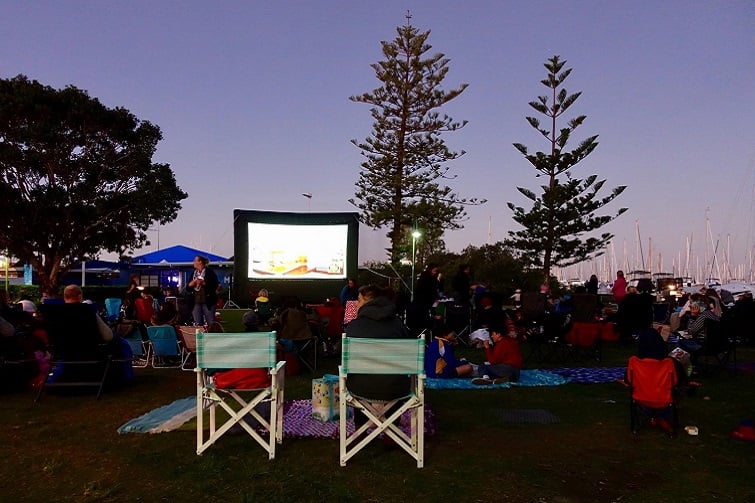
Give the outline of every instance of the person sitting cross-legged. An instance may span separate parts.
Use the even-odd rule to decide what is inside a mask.
[[[430,378],[451,378],[470,375],[474,372],[474,366],[465,360],[457,360],[454,353],[454,348],[458,343],[457,337],[453,330],[445,326],[440,326],[433,330],[433,338],[426,350],[425,357],[425,368],[426,376]]]
[[[476,372],[477,377],[471,381],[479,385],[499,384],[505,382],[515,382],[519,380],[520,372],[523,365],[523,358],[516,334],[507,335],[508,331],[505,324],[499,322],[490,326],[489,330],[492,343],[486,340],[483,341],[487,361],[479,365]]]

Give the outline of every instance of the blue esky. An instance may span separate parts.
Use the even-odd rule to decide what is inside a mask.
[[[233,253],[232,213],[235,208],[286,211],[354,211],[347,200],[353,196],[362,156],[349,140],[366,138],[372,129],[368,106],[351,102],[349,96],[369,91],[380,85],[369,65],[381,59],[380,40],[393,40],[409,9],[416,28],[432,31],[428,43],[451,59],[445,89],[467,82],[470,88],[441,111],[469,124],[460,131],[445,137],[450,147],[468,152],[449,166],[458,177],[448,183],[462,196],[488,198],[487,204],[469,209],[465,229],[447,234],[446,243],[452,251],[503,239],[514,224],[505,202],[524,203],[515,187],[537,188],[540,180],[511,143],[522,142],[534,151],[548,148],[524,119],[533,112],[527,103],[543,92],[544,61],[558,53],[574,71],[565,84],[569,92],[582,92],[570,116],[586,114],[587,120],[571,141],[598,133],[600,146],[573,171],[579,178],[595,173],[607,180],[606,187],[629,186],[609,211],[625,205],[630,210],[606,228],[615,234],[614,253],[618,266],[639,264],[637,237],[639,228],[646,265],[662,256],[664,271],[671,271],[673,262],[686,264],[687,241],[692,240],[691,268],[705,269],[706,256],[718,242],[718,261],[728,249],[731,265],[748,264],[755,241],[755,29],[755,3],[748,1],[361,1],[128,1],[5,1],[0,4],[0,78],[22,74],[57,88],[73,84],[110,106],[122,106],[161,127],[164,136],[154,161],[170,163],[180,185],[189,195],[176,221],[159,229],[160,247],[182,244],[229,256]],[[362,229],[359,261],[384,258],[384,232]],[[151,233],[152,246],[136,253],[156,250],[157,231]]]

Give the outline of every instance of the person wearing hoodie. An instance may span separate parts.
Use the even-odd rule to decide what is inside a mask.
[[[373,285],[366,285],[359,288],[357,303],[357,317],[346,326],[346,337],[361,338],[412,338],[411,334],[398,316],[396,306],[392,298],[393,291]],[[362,398],[387,401],[407,396],[410,389],[410,380],[408,376],[398,375],[349,374],[347,378],[347,386],[351,393]],[[357,428],[366,422],[368,418],[356,409],[354,418]]]

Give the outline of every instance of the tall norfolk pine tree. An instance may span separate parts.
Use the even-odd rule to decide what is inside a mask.
[[[620,186],[614,189],[605,197],[597,197],[606,180],[598,180],[597,175],[591,175],[584,179],[573,178],[570,170],[592,152],[598,146],[597,135],[589,137],[580,143],[574,150],[566,151],[565,147],[573,131],[584,122],[586,116],[582,115],[568,121],[565,126],[557,130],[557,121],[580,96],[581,92],[569,95],[562,85],[571,72],[557,56],[553,56],[544,65],[549,75],[540,82],[550,90],[528,104],[535,110],[549,119],[550,125],[542,126],[538,118],[526,117],[530,125],[546,139],[550,147],[550,152],[530,154],[526,146],[518,143],[513,144],[537,170],[538,175],[547,177],[548,184],[541,186],[542,192],[539,196],[529,189],[518,187],[518,191],[533,203],[529,212],[509,201],[508,206],[514,213],[513,219],[525,229],[509,232],[508,244],[521,252],[521,258],[527,261],[530,266],[541,268],[545,276],[550,277],[551,267],[566,267],[601,255],[613,235],[605,232],[598,237],[589,234],[605,225],[625,212],[627,208],[621,208],[612,216],[599,216],[595,213],[623,192],[626,187]]]
[[[376,228],[389,227],[390,257],[392,262],[398,261],[405,250],[410,228],[415,225],[422,229],[424,245],[431,238],[442,247],[442,230],[462,228],[460,223],[466,215],[464,205],[484,203],[480,200],[459,198],[449,187],[442,185],[441,180],[452,178],[443,163],[456,159],[465,153],[451,151],[440,136],[444,132],[454,131],[467,124],[438,113],[437,109],[458,96],[466,89],[467,83],[446,92],[440,86],[448,71],[449,60],[441,53],[425,56],[432,46],[426,43],[430,31],[421,33],[407,22],[405,26],[397,28],[397,38],[390,42],[381,42],[385,60],[371,65],[382,85],[372,92],[350,97],[352,101],[371,105],[370,112],[374,120],[372,134],[362,142],[351,140],[365,158],[356,186],[355,198],[349,201],[361,210],[361,218],[366,225]]]

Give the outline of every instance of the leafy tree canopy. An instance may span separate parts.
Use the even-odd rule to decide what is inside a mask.
[[[0,80],[0,212],[3,216],[0,226],[0,246],[19,259],[31,264],[38,274],[43,293],[56,294],[61,277],[77,262],[96,257],[103,251],[122,254],[147,243],[146,230],[155,222],[165,224],[175,219],[187,194],[179,188],[169,164],[152,163],[157,144],[162,138],[160,128],[146,121],[141,121],[123,107],[108,108],[84,91],[72,86],[57,90],[19,74],[16,78]]]

